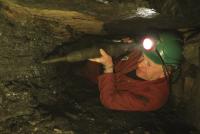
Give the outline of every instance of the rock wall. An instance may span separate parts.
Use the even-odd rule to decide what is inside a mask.
[[[179,88],[175,88],[176,90],[174,93],[176,100],[177,105],[179,108],[178,112],[179,111],[184,116],[186,121],[194,126],[199,129],[200,127],[200,121],[199,123],[200,118],[200,114],[199,112],[200,108],[199,106],[200,102],[198,98],[200,97],[200,65],[199,67],[200,61],[200,37],[199,30],[197,29],[190,30],[192,29],[183,32],[185,36],[185,43],[183,52],[185,60],[184,64],[183,65],[182,76],[179,82]]]

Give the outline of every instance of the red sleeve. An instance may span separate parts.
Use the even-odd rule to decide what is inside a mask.
[[[114,74],[112,73],[109,73],[99,76],[99,81],[100,99],[102,104],[106,107],[110,109],[117,110],[136,111],[152,111],[157,109],[161,107],[161,105],[163,105],[156,96],[156,94],[154,93],[141,92],[137,92],[137,94],[135,94],[129,91],[125,91],[117,90],[115,87],[115,81]]]

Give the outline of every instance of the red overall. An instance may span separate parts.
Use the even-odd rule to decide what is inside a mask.
[[[102,104],[106,107],[110,109],[116,110],[137,111],[151,111],[159,109],[159,108],[165,104],[168,98],[169,92],[169,87],[165,78],[161,78],[156,80],[149,81],[141,80],[137,80],[133,79],[126,75],[127,73],[136,69],[136,67],[137,61],[141,54],[139,51],[134,50],[129,56],[130,57],[126,60],[121,60],[115,64],[114,68],[115,72],[113,73],[105,73],[103,74],[98,76],[98,83],[100,94],[100,99]],[[93,81],[95,77],[93,73]],[[91,76],[91,71],[90,74]]]

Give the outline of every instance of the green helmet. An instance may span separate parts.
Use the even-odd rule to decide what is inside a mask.
[[[162,59],[166,65],[171,65],[177,67],[181,64],[182,58],[182,51],[181,42],[179,38],[172,34],[166,33],[160,33],[156,39],[155,38],[156,51],[149,51],[145,50],[143,51],[145,55],[153,61],[158,64],[162,64],[161,58],[159,56],[156,52],[157,51],[160,55],[162,58]]]

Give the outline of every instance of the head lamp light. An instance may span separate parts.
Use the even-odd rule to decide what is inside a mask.
[[[153,50],[154,47],[155,49],[155,42],[150,38],[145,38],[142,43],[143,47],[145,50],[149,51]]]

